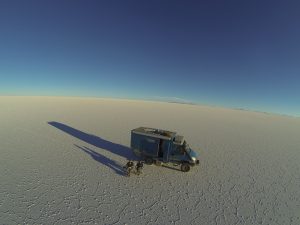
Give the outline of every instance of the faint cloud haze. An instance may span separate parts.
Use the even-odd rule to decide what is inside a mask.
[[[190,100],[178,97],[170,96],[172,97],[168,96],[154,96],[150,98],[153,100],[168,102],[178,103],[189,104],[196,104],[196,103]]]

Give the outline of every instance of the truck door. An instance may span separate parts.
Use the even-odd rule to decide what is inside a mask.
[[[163,162],[169,162],[169,156],[171,149],[172,146],[171,145],[172,142],[170,141],[164,141],[163,150],[164,151],[163,158]]]
[[[172,149],[170,153],[170,158],[169,160],[176,162],[181,162],[184,158],[185,160],[185,154],[186,154],[184,150],[183,146],[177,144],[173,144],[172,147]]]
[[[159,145],[158,156],[159,158],[163,158],[164,152],[164,148],[163,144],[164,146],[164,142],[161,138],[159,141]]]
[[[148,155],[153,157],[157,157],[158,156],[158,152],[159,142],[158,144],[157,140],[149,138],[146,138],[141,141],[141,148],[144,155]]]

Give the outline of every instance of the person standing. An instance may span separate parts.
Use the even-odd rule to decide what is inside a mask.
[[[136,174],[139,175],[142,173],[143,163],[144,162],[140,161],[136,164]]]
[[[124,166],[124,168],[126,171],[126,175],[129,176],[130,176],[131,172],[134,167],[134,162],[130,160],[131,161],[126,162],[128,163]]]

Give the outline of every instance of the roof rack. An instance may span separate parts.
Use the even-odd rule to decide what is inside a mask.
[[[169,131],[165,130],[152,128],[146,127],[140,127],[132,130],[133,133],[135,133],[150,136],[158,138],[170,140],[174,138],[176,136],[176,132]]]

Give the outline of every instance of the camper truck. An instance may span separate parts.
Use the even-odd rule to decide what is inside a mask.
[[[183,136],[177,135],[176,132],[152,128],[144,127],[139,127],[131,131],[131,147],[134,153],[138,156],[144,158],[146,164],[150,164],[157,163],[155,164],[172,163],[175,165],[181,165],[181,171],[186,172],[190,171],[191,166],[199,165],[198,154],[190,148]]]

